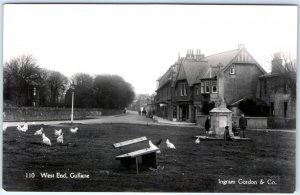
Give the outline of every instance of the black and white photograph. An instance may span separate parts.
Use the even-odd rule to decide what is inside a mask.
[[[296,122],[297,42],[298,6],[290,4],[282,5],[203,4],[141,3],[55,4],[5,3],[3,7],[3,69],[2,158],[2,189],[7,192],[141,192],[218,193],[294,193],[296,189]]]

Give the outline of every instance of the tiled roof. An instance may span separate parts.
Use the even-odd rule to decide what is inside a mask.
[[[240,51],[239,49],[234,49],[236,50],[232,50],[216,54],[205,57],[205,59],[208,63],[210,65],[214,67],[216,67],[220,64],[222,64],[224,67],[230,63],[237,55]]]
[[[209,65],[204,61],[183,61],[182,64],[183,67],[187,76],[187,80],[190,87],[191,86],[197,82],[197,78],[201,75],[207,72]]]
[[[159,85],[157,90],[161,88],[163,86],[168,82],[171,81],[173,72],[172,65],[165,73],[158,81],[159,81]]]

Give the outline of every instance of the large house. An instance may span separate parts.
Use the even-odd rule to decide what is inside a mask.
[[[244,45],[240,44],[237,49],[232,50],[208,56],[203,55],[200,50],[196,50],[196,55],[192,50],[188,50],[186,57],[180,58],[158,79],[158,83],[156,99],[156,114],[169,120],[186,121],[194,122],[196,119],[196,115],[206,114],[219,102],[223,100],[229,107],[232,106],[234,108],[235,103],[246,97],[256,99],[258,77],[266,73],[264,70],[246,49]]]
[[[258,90],[258,97],[267,103],[269,107],[269,116],[273,117],[296,118],[296,67],[291,63],[285,63],[281,54],[282,53],[275,53],[272,62],[271,72],[263,75],[259,77]]]

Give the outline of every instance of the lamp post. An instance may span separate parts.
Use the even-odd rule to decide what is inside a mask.
[[[74,109],[74,94],[75,86],[73,83],[70,87],[72,93],[72,97],[71,110],[71,123],[73,123],[73,115],[74,111],[73,113]]]
[[[37,106],[36,105],[36,101],[35,103],[36,97],[36,87],[34,87],[33,92],[33,107]]]

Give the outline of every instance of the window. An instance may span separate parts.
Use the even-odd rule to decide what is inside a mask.
[[[284,102],[284,116],[286,119],[287,115],[287,107],[288,103],[286,102]]]
[[[196,95],[199,95],[199,90],[197,86],[196,89]]]
[[[274,102],[271,102],[270,105],[270,115],[273,116],[274,116]]]
[[[184,82],[183,87],[183,95],[186,96],[187,96],[187,92],[186,85]]]
[[[210,83],[211,82],[207,81],[205,83],[205,93],[210,93]]]
[[[177,96],[177,88],[175,88],[175,96]]]
[[[235,65],[231,65],[230,68],[230,74],[235,74]]]
[[[205,93],[205,87],[204,82],[201,82],[201,92],[202,94]]]
[[[264,87],[263,85],[264,89],[264,94],[267,94],[267,81],[265,79],[263,83]]]
[[[212,87],[212,93],[217,93],[217,82],[216,81],[212,81],[212,85],[211,83]]]
[[[183,84],[181,84],[180,96],[187,96],[186,85],[184,82]]]

